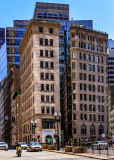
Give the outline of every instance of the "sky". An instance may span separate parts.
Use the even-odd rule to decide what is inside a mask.
[[[40,2],[57,3],[69,4],[70,14],[70,19],[73,18],[73,20],[93,20],[93,29],[99,30],[105,32],[107,32],[109,36],[109,39],[114,39],[114,18],[113,20],[114,14],[114,0],[37,0],[39,1],[33,0],[0,0],[0,28],[8,27],[12,27],[13,25],[13,20],[28,20],[32,19],[33,14],[36,2]]]

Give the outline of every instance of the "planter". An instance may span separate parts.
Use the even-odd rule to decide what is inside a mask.
[[[73,153],[86,153],[86,149],[82,147],[74,147],[72,150]]]
[[[48,149],[49,146],[48,145],[44,145],[43,144],[42,149]]]
[[[48,150],[55,150],[55,146],[54,145],[50,145],[49,147],[48,145]]]
[[[65,148],[65,152],[72,152],[73,146],[68,146],[66,147]]]

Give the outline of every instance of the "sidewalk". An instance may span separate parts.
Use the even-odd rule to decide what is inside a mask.
[[[46,151],[51,152],[64,154],[73,155],[86,157],[91,158],[105,160],[114,160],[114,156],[109,156],[109,157],[106,155],[93,154],[89,153],[76,153],[70,152],[66,152],[62,150],[59,151],[55,150],[51,150],[43,149],[43,151]]]

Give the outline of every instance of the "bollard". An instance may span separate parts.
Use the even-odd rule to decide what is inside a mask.
[[[100,144],[99,145],[99,155],[101,155]]]

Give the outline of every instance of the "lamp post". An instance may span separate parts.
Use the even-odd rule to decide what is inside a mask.
[[[32,128],[32,136],[34,142],[35,140],[35,130],[37,122],[36,120],[31,120]]]
[[[55,120],[56,123],[57,121],[57,137],[56,142],[57,146],[57,150],[59,150],[59,125],[58,124],[61,120],[61,113],[60,112],[58,113],[55,112],[54,114]],[[56,132],[56,129],[55,130]]]

